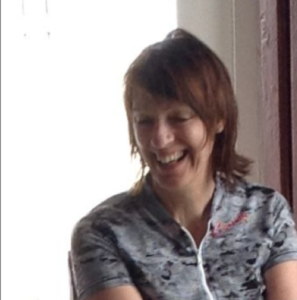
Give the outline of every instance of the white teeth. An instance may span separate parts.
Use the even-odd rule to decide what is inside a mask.
[[[163,157],[157,157],[157,160],[162,163],[165,164],[172,163],[170,162],[176,161],[182,157],[183,156],[183,152],[179,152],[172,155],[170,155]]]

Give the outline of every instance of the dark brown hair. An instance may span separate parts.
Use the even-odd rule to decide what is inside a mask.
[[[131,156],[140,155],[137,147],[133,130],[132,112],[133,100],[142,93],[147,93],[153,97],[184,102],[190,106],[204,123],[209,136],[215,136],[215,140],[212,158],[212,165],[214,173],[219,172],[225,180],[229,187],[233,187],[235,183],[249,173],[251,161],[245,157],[238,154],[235,149],[236,145],[238,124],[238,114],[236,102],[230,78],[226,68],[220,59],[210,48],[197,38],[183,29],[176,29],[168,34],[164,40],[148,47],[140,54],[130,66],[125,76],[125,85],[124,98],[129,127],[131,151]],[[133,190],[139,190],[144,178],[145,160],[140,156],[142,167],[141,177]],[[217,124],[221,121],[225,124],[222,132],[216,133]]]

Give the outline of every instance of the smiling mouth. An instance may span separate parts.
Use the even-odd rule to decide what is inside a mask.
[[[156,157],[158,163],[162,165],[162,166],[166,166],[174,164],[183,160],[185,157],[187,153],[187,151],[182,151],[171,155],[166,156],[162,156]]]

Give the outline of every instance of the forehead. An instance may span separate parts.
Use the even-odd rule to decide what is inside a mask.
[[[133,112],[147,112],[168,111],[185,111],[192,110],[189,105],[180,101],[173,99],[166,98],[160,97],[155,97],[151,95],[145,94],[147,95],[142,95],[134,98],[133,100],[132,109]]]

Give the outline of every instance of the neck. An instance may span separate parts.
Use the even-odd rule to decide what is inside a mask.
[[[154,189],[157,194],[161,200],[165,207],[176,221],[182,226],[188,228],[200,221],[204,221],[208,220],[210,216],[211,202],[215,187],[215,181],[211,173],[204,176],[199,177],[192,186],[178,190],[174,190],[162,189],[162,187],[156,186],[154,184]]]

